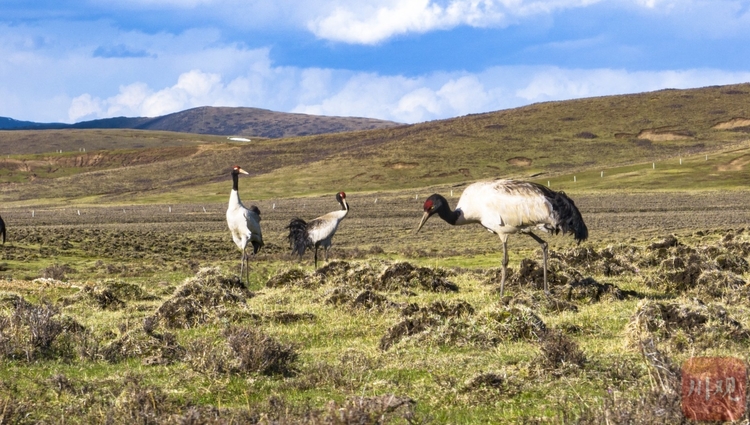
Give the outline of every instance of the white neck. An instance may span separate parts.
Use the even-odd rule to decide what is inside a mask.
[[[240,199],[238,191],[233,189],[230,193],[229,204],[229,208],[231,208],[242,207],[243,205]]]

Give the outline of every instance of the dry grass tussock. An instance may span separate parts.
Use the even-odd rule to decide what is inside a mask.
[[[296,374],[297,368],[296,363],[299,356],[296,348],[291,344],[285,344],[268,335],[262,330],[253,326],[232,326],[225,329],[221,338],[198,338],[191,341],[186,348],[185,362],[194,370],[214,377],[223,375],[240,374],[252,374],[292,376]]]
[[[85,328],[74,319],[70,317],[61,315],[60,309],[52,304],[44,303],[37,305],[30,303],[20,296],[10,294],[4,296],[0,303],[2,310],[0,314],[0,358],[7,360],[17,360],[29,362],[47,359],[71,359],[77,356],[76,348],[80,346],[87,346],[89,335]]]
[[[64,306],[84,302],[92,305],[104,310],[118,310],[126,306],[127,303],[133,301],[142,301],[155,300],[159,298],[145,292],[140,286],[119,280],[111,279],[104,279],[95,283],[85,284],[80,292],[72,296],[64,298],[61,301]]]
[[[375,291],[384,291],[408,293],[414,290],[421,290],[433,292],[459,292],[459,287],[448,280],[453,272],[443,269],[434,269],[416,266],[407,262],[362,262],[352,263],[344,261],[332,261],[314,272],[308,273],[298,268],[294,268],[280,272],[266,282],[267,287],[293,286],[311,289],[330,284],[337,286],[346,286]]]
[[[415,308],[411,306],[404,311],[405,318],[388,329],[380,341],[380,350],[387,350],[396,344],[403,344],[409,341],[413,344],[422,344],[427,343],[450,346],[472,346],[480,348],[490,348],[507,341],[536,341],[545,333],[547,328],[541,318],[530,309],[521,307],[509,307],[493,308],[476,313],[470,305],[459,301],[454,304],[434,303],[426,308]]]
[[[240,282],[238,277],[225,274],[217,268],[203,268],[192,278],[188,279],[179,287],[175,290],[174,294],[157,309],[154,315],[157,320],[167,328],[189,328],[204,324],[226,315],[228,306],[240,304],[244,304],[248,298],[255,295]]]
[[[714,348],[745,343],[750,339],[750,332],[737,320],[730,316],[725,307],[720,304],[705,304],[697,299],[671,302],[663,302],[647,300],[640,303],[627,328],[627,341],[630,346],[637,347],[641,345],[643,341],[652,340],[667,353],[679,353],[688,350]]]

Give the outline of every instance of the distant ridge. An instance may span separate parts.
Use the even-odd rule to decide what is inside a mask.
[[[11,118],[4,117],[0,117],[0,130],[26,129],[38,129],[47,125],[58,125],[56,124],[41,124],[33,122],[16,120]]]
[[[153,118],[143,117],[118,117],[80,122],[74,124],[52,123],[39,123],[17,120],[10,118],[0,117],[0,130],[92,129],[133,129],[167,131],[211,135],[277,138],[335,133],[385,128],[398,126],[403,124],[390,121],[357,117],[337,117],[277,112],[265,109],[242,107],[198,107],[179,112]]]

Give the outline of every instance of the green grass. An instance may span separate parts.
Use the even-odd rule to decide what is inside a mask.
[[[332,198],[305,198],[306,210],[286,208],[264,216],[269,246],[252,263],[251,289],[256,293],[244,303],[224,303],[208,316],[207,322],[188,329],[156,327],[155,334],[173,333],[182,348],[200,341],[218,351],[207,358],[233,358],[222,332],[228,326],[252,326],[283,344],[292,344],[299,357],[294,363],[296,372],[289,376],[267,375],[243,371],[195,370],[188,357],[163,365],[147,365],[147,353],[112,362],[69,355],[28,361],[4,358],[0,381],[16,383],[0,387],[0,394],[18,410],[32,403],[40,407],[29,418],[36,420],[65,416],[69,422],[91,422],[111,415],[117,422],[138,417],[175,418],[186,414],[185,406],[216,407],[226,421],[246,412],[295,418],[305,414],[322,414],[331,402],[341,406],[353,397],[405,396],[417,401],[413,415],[426,423],[459,423],[514,422],[537,419],[556,423],[567,412],[600,408],[610,389],[626,400],[636,400],[649,385],[644,359],[629,343],[629,322],[643,300],[576,302],[577,311],[553,312],[533,304],[544,298],[539,291],[510,284],[507,299],[528,306],[551,329],[561,329],[583,352],[588,360],[583,366],[548,369],[542,364],[539,342],[532,340],[505,341],[489,346],[443,341],[452,326],[467,326],[466,332],[486,332],[482,319],[504,307],[486,276],[498,267],[498,238],[478,228],[452,228],[441,222],[429,223],[418,236],[408,232],[385,247],[385,253],[373,256],[357,250],[373,219],[382,213],[361,208],[344,222],[334,241],[333,258],[345,257],[351,265],[368,264],[377,269],[383,261],[406,261],[433,269],[453,270],[448,279],[461,287],[458,293],[435,293],[418,289],[407,291],[374,291],[399,307],[367,309],[325,303],[333,288],[351,287],[356,295],[362,283],[356,279],[340,279],[307,286],[266,287],[265,283],[282,271],[299,267],[314,280],[309,254],[300,265],[286,255],[281,233],[288,216],[313,214],[331,207]],[[29,217],[17,223],[12,246],[2,256],[25,256],[27,262],[0,258],[7,268],[0,282],[2,294],[19,294],[32,303],[50,302],[86,328],[102,348],[129,334],[133,341],[146,341],[142,325],[194,271],[179,251],[162,248],[143,258],[130,258],[130,243],[160,246],[184,229],[195,238],[180,240],[184,244],[207,243],[197,265],[237,271],[238,252],[223,233],[220,210],[207,221],[195,221],[188,211],[156,214],[164,207],[156,206],[132,213],[140,233],[124,223],[112,223],[116,208],[85,209],[82,215],[63,216],[86,223],[67,225],[72,231],[50,233],[51,227],[37,227]],[[436,301],[453,302],[468,302],[476,312],[464,318],[454,317],[423,334],[404,338],[385,351],[378,348],[381,337],[404,318],[401,307],[413,303],[425,308]],[[686,302],[691,296],[723,306],[747,328],[746,302],[706,297],[698,293],[681,294],[644,286],[645,278],[666,273],[657,265],[611,278],[579,268],[585,276],[635,291],[656,302]],[[583,245],[599,252],[610,246],[628,246],[640,250],[640,259],[652,254],[644,247],[654,240],[640,236],[611,245],[619,233],[596,227],[596,204],[618,209],[617,196],[596,194],[579,197],[591,222],[592,240]],[[135,284],[153,299],[125,299],[121,309],[104,309],[79,293],[87,284],[105,287],[114,280]],[[662,347],[676,365],[692,354],[744,356],[749,343],[717,338],[715,347],[697,346],[682,352],[663,340]],[[398,218],[388,225],[394,229],[412,227],[419,217],[418,205],[378,194],[379,203],[365,202],[391,212]],[[683,227],[677,238],[689,247],[720,246],[727,230],[714,230],[696,236],[695,229]],[[511,237],[511,266],[515,271],[523,258],[539,259],[539,250],[529,238]],[[67,283],[33,284],[22,277],[35,276],[51,264],[69,263],[74,270],[61,277]],[[472,380],[488,372],[507,379],[504,387],[471,387]],[[311,314],[313,319],[286,323],[271,319],[276,312]],[[565,253],[574,246],[567,238],[549,238],[553,251]],[[720,192],[706,192],[703,196],[706,206],[724,202]],[[626,212],[633,220],[639,220],[638,204]],[[749,235],[733,230],[738,242],[745,242]],[[672,198],[662,198],[661,209],[673,206]],[[0,314],[8,315],[13,310],[6,302]],[[280,414],[269,402],[284,403]],[[397,412],[389,422],[405,422]],[[690,204],[692,212],[702,209],[701,204]],[[432,246],[427,257],[417,251]],[[705,216],[706,223],[718,223],[714,217]],[[352,196],[352,202],[364,203],[365,199]],[[67,244],[75,245],[65,252],[59,248]]]

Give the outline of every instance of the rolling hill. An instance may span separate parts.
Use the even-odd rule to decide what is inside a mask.
[[[200,107],[153,118],[137,117],[133,118],[119,117],[80,122],[73,124],[49,123],[49,124],[21,121],[0,117],[0,130],[30,130],[91,129],[131,129],[165,131],[213,135],[232,135],[252,137],[274,138],[311,135],[391,127],[401,125],[394,122],[368,118],[350,117],[336,117],[277,112],[258,108],[238,107]]]
[[[68,130],[56,132],[59,138],[45,143],[102,145],[96,152],[65,151],[55,154],[0,155],[0,189],[0,201],[30,203],[51,199],[76,200],[80,202],[175,202],[190,200],[213,201],[225,198],[230,165],[240,164],[253,174],[244,187],[250,197],[257,199],[350,191],[409,190],[431,186],[445,188],[478,179],[497,177],[518,177],[553,183],[564,190],[605,190],[616,187],[626,190],[743,188],[750,177],[746,166],[750,161],[750,84],[664,91],[536,104],[518,108],[417,124],[331,134],[256,140],[250,143],[229,143],[226,138],[182,133],[126,130]],[[0,154],[12,146],[27,145],[52,133],[36,131],[0,132]],[[684,168],[662,168],[661,164],[677,164],[678,158],[685,158]],[[574,174],[588,181],[588,186],[572,184]],[[111,138],[110,149],[103,148],[106,137]],[[46,145],[38,142],[37,151]]]

